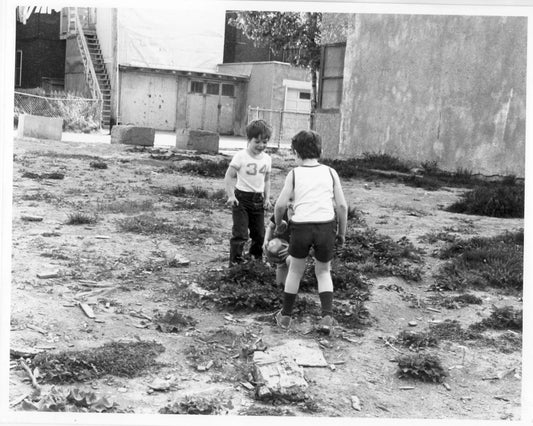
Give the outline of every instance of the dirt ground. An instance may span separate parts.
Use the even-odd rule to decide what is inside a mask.
[[[194,395],[213,396],[226,401],[222,414],[237,415],[268,406],[255,400],[252,391],[241,385],[246,379],[246,361],[236,362],[241,348],[224,339],[224,330],[262,340],[268,348],[293,339],[324,339],[313,334],[306,334],[302,325],[288,332],[279,331],[272,322],[257,321],[255,316],[211,310],[182,298],[177,288],[195,288],[207,271],[226,267],[232,216],[229,209],[176,210],[162,190],[178,186],[200,186],[211,191],[223,188],[223,180],[165,171],[170,161],[151,158],[149,150],[142,152],[123,145],[54,142],[16,139],[14,145],[12,268],[11,312],[11,347],[58,351],[94,348],[111,341],[158,341],[166,349],[157,359],[158,367],[132,379],[110,376],[74,385],[107,396],[121,407],[140,414],[152,414],[181,397]],[[463,190],[452,188],[429,191],[392,182],[348,180],[342,181],[348,203],[362,211],[367,225],[396,240],[405,236],[417,247],[425,250],[423,279],[412,283],[397,277],[373,278],[370,301],[365,302],[373,323],[362,331],[345,333],[320,343],[325,359],[336,368],[305,368],[310,395],[320,409],[310,411],[297,404],[282,406],[297,416],[396,418],[520,420],[521,382],[521,351],[503,353],[493,347],[442,342],[436,350],[449,374],[443,385],[398,378],[396,356],[410,351],[404,347],[386,344],[385,339],[408,329],[425,330],[431,321],[456,319],[466,326],[490,315],[492,306],[513,306],[521,310],[522,302],[519,296],[504,296],[493,290],[472,292],[483,299],[483,304],[454,309],[417,307],[413,300],[426,300],[431,295],[432,273],[440,262],[430,254],[442,244],[422,242],[419,237],[446,229],[463,237],[490,236],[524,227],[523,219],[501,219],[448,213],[440,208],[455,201]],[[149,213],[181,225],[184,232],[174,235],[124,233],[116,222],[129,213],[106,211],[99,213],[95,224],[67,226],[66,221],[73,212],[94,212],[98,204],[133,201],[153,203]],[[163,333],[155,329],[152,318],[173,308],[199,321],[195,326],[178,333]],[[11,364],[9,401],[14,401],[33,390],[27,374],[17,363]],[[274,167],[272,179],[272,196],[279,194],[286,171]],[[64,172],[64,180],[23,178],[25,172],[43,173]],[[189,265],[171,267],[164,263],[170,253],[190,260]],[[149,386],[157,379],[172,383],[167,391],[155,391]],[[91,320],[77,304],[80,300],[90,304],[97,318]],[[208,335],[213,336],[219,350],[202,353]],[[89,167],[94,156],[107,162],[107,170]],[[213,368],[199,372],[198,362],[215,359]],[[38,278],[45,271],[59,272],[55,278]],[[353,408],[351,396],[359,397],[361,410]],[[50,390],[51,384],[41,384],[43,394]],[[196,359],[186,355],[196,349]],[[21,411],[21,403],[11,409]]]

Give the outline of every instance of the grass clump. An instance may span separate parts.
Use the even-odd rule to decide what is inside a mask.
[[[175,402],[164,407],[159,410],[159,414],[175,414],[198,415],[211,415],[220,414],[223,410],[223,406],[218,398],[212,397],[186,396],[181,400]]]
[[[523,310],[516,310],[511,306],[506,306],[500,308],[494,307],[491,315],[480,322],[472,325],[471,329],[478,331],[481,331],[489,328],[497,330],[509,330],[522,331],[523,323]]]
[[[107,169],[108,167],[107,163],[101,160],[94,160],[96,161],[91,161],[89,164],[91,168],[98,169]]]
[[[400,332],[396,338],[396,340],[404,346],[412,350],[418,350],[424,348],[430,347],[434,347],[438,345],[438,339],[429,332],[414,332],[405,330]]]
[[[340,262],[353,264],[357,271],[363,273],[373,276],[399,276],[408,280],[419,281],[422,273],[419,265],[413,265],[413,263],[419,263],[422,261],[419,250],[404,236],[396,242],[390,237],[378,234],[376,230],[367,228],[363,230],[353,229],[349,230],[346,236],[346,243],[343,248],[338,251],[338,259]]]
[[[143,200],[127,200],[105,201],[97,200],[97,211],[101,212],[120,213],[134,213],[144,211],[149,211],[153,209],[153,201],[149,199]]]
[[[147,235],[152,234],[157,234],[174,233],[179,230],[174,226],[168,223],[166,219],[156,217],[152,215],[144,214],[119,220],[117,222],[120,229],[125,232],[129,232]]]
[[[271,311],[280,307],[282,300],[281,298],[282,294],[277,287],[275,283],[275,271],[269,266],[259,261],[251,261],[246,263],[240,264],[223,271],[212,271],[207,274],[200,284],[203,288],[210,290],[210,294],[203,296],[221,307],[235,311]]]
[[[206,177],[223,178],[229,165],[230,161],[229,159],[223,159],[219,161],[215,161],[204,159],[196,161],[187,163],[181,166],[180,169],[182,172],[195,174]]]
[[[437,356],[428,354],[417,354],[413,355],[405,355],[397,358],[399,371],[398,372],[400,378],[411,378],[427,382],[432,382],[441,383],[448,374],[442,365],[440,360]]]
[[[70,213],[69,215],[66,222],[67,225],[78,225],[95,224],[98,220],[98,219],[97,215],[80,212]]]
[[[444,290],[464,290],[468,287],[484,288],[489,287],[496,288],[510,292],[521,292],[523,284],[523,247],[524,241],[523,229],[517,232],[507,233],[493,237],[477,237],[467,240],[458,240],[442,249],[440,253],[440,258],[449,260],[437,271],[435,276],[436,282],[434,287]]]
[[[431,324],[429,330],[430,335],[434,338],[438,340],[445,340],[449,341],[462,342],[466,340],[473,340],[478,339],[482,336],[480,334],[471,330],[467,330],[463,329],[460,323],[456,320],[446,320],[443,322],[435,324]]]
[[[178,185],[168,190],[168,194],[179,197],[192,197],[201,199],[222,200],[226,199],[226,194],[225,190],[218,190],[211,192],[205,189],[200,186],[192,186],[192,188],[188,188],[182,185]]]
[[[100,347],[81,351],[65,351],[54,355],[48,352],[37,354],[33,361],[33,367],[39,368],[40,374],[44,381],[48,383],[68,383],[84,381],[98,378],[108,374],[120,377],[135,377],[155,364],[155,358],[165,350],[161,344],[154,342],[135,342],[131,343],[111,342]]]
[[[156,329],[165,333],[180,332],[187,328],[195,325],[198,323],[195,319],[190,316],[186,315],[180,313],[175,310],[169,310],[163,315],[159,314],[155,316],[154,321],[156,324]]]
[[[469,305],[481,305],[484,301],[479,297],[472,294],[466,293],[457,296],[444,298],[440,303],[444,308],[450,309],[458,309],[464,306]]]
[[[463,194],[460,200],[447,207],[445,210],[449,212],[505,218],[524,218],[524,185],[518,185],[501,183],[494,185],[484,185],[476,188]]]

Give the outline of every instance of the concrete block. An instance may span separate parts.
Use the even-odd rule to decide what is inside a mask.
[[[111,134],[111,144],[122,144],[142,146],[154,146],[155,133],[155,129],[147,127],[141,127],[130,125],[116,125],[112,127]]]
[[[19,117],[17,133],[18,137],[27,137],[60,141],[62,136],[63,119],[61,118],[36,116],[27,114],[23,114]]]
[[[188,129],[177,129],[176,134],[176,149],[182,149],[193,150],[204,153],[217,154],[219,150],[219,134],[211,131]]]

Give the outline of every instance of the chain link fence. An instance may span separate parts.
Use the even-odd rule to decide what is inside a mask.
[[[63,118],[63,130],[88,132],[96,130],[101,127],[102,108],[102,101],[79,97],[69,94],[60,94],[57,96],[44,96],[20,92],[16,91],[14,95],[14,113],[15,123],[18,123],[18,117],[23,114],[35,115],[38,116]]]
[[[249,107],[248,112],[248,122],[258,119],[263,119],[272,127],[271,143],[276,143],[279,148],[289,148],[290,146],[292,137],[301,130],[311,130],[311,113],[307,112],[299,112],[293,111],[258,108]]]

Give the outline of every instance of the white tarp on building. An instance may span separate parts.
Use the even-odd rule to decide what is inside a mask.
[[[122,8],[118,9],[118,45],[119,64],[143,67],[215,72],[217,64],[222,63],[224,47],[225,13],[224,9],[211,7],[210,10],[187,9],[132,9]]]

